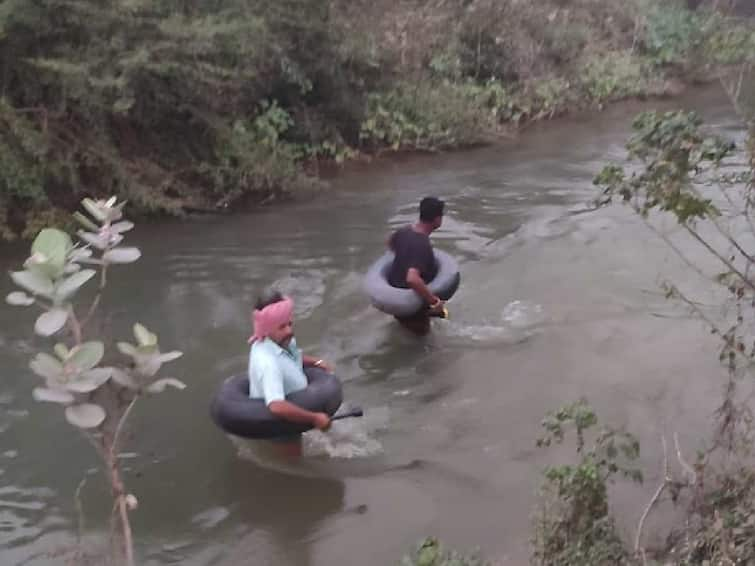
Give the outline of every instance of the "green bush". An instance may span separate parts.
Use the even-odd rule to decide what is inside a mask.
[[[677,3],[656,6],[649,10],[646,20],[646,28],[642,42],[644,50],[652,64],[656,66],[675,65],[688,65],[690,55],[704,44],[704,16],[699,13],[689,11]]]
[[[579,79],[582,87],[590,100],[601,103],[607,100],[639,94],[645,91],[646,85],[646,79],[640,61],[627,52],[610,52],[603,55],[589,58],[584,64]]]
[[[712,16],[707,27],[708,32],[704,47],[705,57],[709,62],[721,64],[735,64],[747,59],[752,59],[755,54],[755,32],[751,26],[740,23],[733,24],[720,17]]]
[[[478,98],[480,90],[445,82],[430,82],[413,85],[406,83],[393,91],[369,95],[366,116],[360,128],[360,139],[367,148],[389,147],[394,150],[404,148],[431,149],[467,145],[480,141],[491,124],[492,113],[484,108]]]
[[[129,200],[134,212],[180,213],[186,209],[228,206],[250,194],[255,198],[308,186],[304,161],[322,158],[341,162],[353,154],[353,149],[449,148],[488,139],[501,123],[550,118],[589,99],[601,101],[624,96],[639,85],[637,64],[623,53],[644,54],[658,76],[700,62],[731,63],[753,50],[752,28],[705,12],[693,13],[657,0],[544,0],[540,2],[369,2],[365,0],[229,0],[221,3],[166,0],[106,3],[90,0],[6,0],[0,13],[0,88],[0,207],[14,217],[14,231],[23,231],[24,216],[42,206],[72,207],[82,197],[114,194]],[[590,57],[588,51],[611,56]]]
[[[475,553],[460,553],[456,551],[445,549],[440,541],[432,537],[428,537],[421,542],[412,554],[402,557],[401,566],[489,566],[489,563]]]
[[[576,464],[550,466],[545,471],[545,481],[542,487],[541,499],[534,521],[533,563],[545,566],[602,566],[606,564],[628,564],[629,554],[619,536],[609,511],[607,485],[617,474],[638,481],[642,481],[642,473],[631,465],[639,457],[639,445],[636,439],[628,433],[603,427],[596,431],[592,444],[588,446],[586,434],[598,424],[597,416],[584,401],[578,401],[549,414],[541,423],[547,434],[537,441],[540,447],[563,442],[567,430],[573,428],[576,439],[576,451],[579,459]]]
[[[283,137],[292,124],[291,116],[274,101],[271,103],[264,101],[258,114],[252,121],[236,120],[229,131],[225,132],[217,145],[218,153],[214,162],[204,164],[199,170],[210,179],[213,192],[221,204],[228,204],[246,193],[258,193],[264,197],[286,188],[290,188],[303,180],[303,174],[296,163],[300,155],[296,145],[284,140]]]

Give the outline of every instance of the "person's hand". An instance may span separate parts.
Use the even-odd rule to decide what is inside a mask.
[[[327,430],[331,424],[331,420],[329,416],[325,413],[314,413],[314,415],[312,423],[314,427],[322,431]]]
[[[442,315],[445,307],[445,302],[438,298],[436,302],[430,305],[429,310],[430,315]]]
[[[333,371],[332,365],[322,359],[318,359],[314,364],[314,367],[316,367],[320,368],[329,373],[332,373]]]

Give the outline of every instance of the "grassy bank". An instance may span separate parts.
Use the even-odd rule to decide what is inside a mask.
[[[547,119],[576,108],[600,108],[607,102],[627,97],[660,95],[676,89],[677,85],[710,76],[711,68],[736,61],[755,48],[755,36],[747,25],[719,13],[658,0],[431,1],[257,0],[206,1],[168,0],[118,0],[107,5],[91,0],[7,0],[0,11],[0,234],[5,238],[33,235],[40,226],[75,206],[82,196],[119,195],[140,213],[181,214],[188,210],[218,210],[295,193],[314,183],[311,164],[324,160],[337,162],[387,151],[448,149],[487,141],[533,120]]]

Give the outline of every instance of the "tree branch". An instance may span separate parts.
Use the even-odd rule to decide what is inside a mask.
[[[640,213],[640,216],[647,227],[667,245],[684,263],[706,280],[712,279],[709,275],[705,273],[696,265],[664,234],[644,217]]]
[[[139,397],[138,393],[131,401],[124,412],[119,421],[114,433],[112,444],[110,448],[110,456],[114,458],[116,457],[117,445],[118,441],[126,420]]]
[[[83,534],[85,520],[84,519],[83,506],[81,498],[81,493],[87,481],[88,477],[86,473],[78,485],[78,486],[75,492],[74,501],[77,513],[77,535],[79,546],[81,542]]]
[[[82,345],[82,327],[77,318],[73,306],[69,304],[69,311],[68,322],[73,334],[76,345]]]
[[[741,246],[733,237],[729,231],[722,226],[720,222],[716,219],[714,215],[710,215],[708,218],[720,234],[750,263],[755,262],[755,258],[746,252]],[[736,207],[730,196],[724,190],[720,183],[716,183],[718,186],[720,191],[733,208],[737,208]],[[690,189],[692,193],[702,200],[703,196],[698,189],[691,187]],[[748,218],[747,219],[751,227],[753,227],[752,221]],[[753,231],[753,235],[755,236],[755,231]]]
[[[674,436],[674,442],[678,461],[683,470],[688,477],[688,482],[693,485],[697,482],[697,474],[693,468],[689,465],[683,457],[681,451],[678,439],[678,435],[675,431]]]
[[[712,254],[717,258],[732,272],[742,279],[742,280],[751,290],[755,291],[755,284],[751,281],[727,259],[724,257],[714,248],[707,242],[694,230],[684,223],[685,228],[689,234]]]
[[[97,294],[90,307],[82,323],[81,323],[84,327],[93,315],[101,300],[107,281],[106,270],[107,272],[107,264],[103,264],[100,274],[100,283]]]
[[[656,490],[653,496],[644,511],[639,521],[636,533],[634,549],[635,556],[641,557],[644,565],[646,563],[645,553],[641,545],[641,538],[645,522],[651,510],[655,505],[659,499],[662,493],[672,480],[669,471],[667,448],[665,437],[663,434],[661,439],[663,450],[663,480]]]

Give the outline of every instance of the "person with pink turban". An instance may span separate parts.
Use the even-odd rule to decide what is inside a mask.
[[[331,372],[330,367],[324,360],[304,355],[297,346],[293,329],[293,299],[274,292],[268,296],[259,300],[253,313],[253,333],[249,339],[251,345],[249,359],[249,398],[263,399],[271,412],[279,418],[299,423],[305,423],[321,430],[327,429],[330,425],[330,418],[327,414],[308,411],[286,400],[286,396],[307,387],[308,383],[304,370],[305,366],[315,366]],[[297,457],[301,455],[301,435],[270,440],[281,449],[284,455]]]

